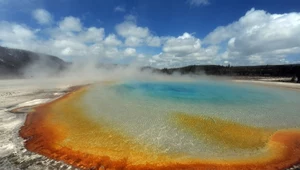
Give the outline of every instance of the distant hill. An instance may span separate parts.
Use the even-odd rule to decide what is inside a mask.
[[[67,66],[67,63],[61,59],[57,57],[49,55],[37,53],[29,51],[17,49],[8,48],[0,46],[0,77],[23,77],[25,76],[30,77],[36,75],[38,74],[36,73],[43,73],[47,72],[47,74],[53,75],[62,70]]]
[[[184,67],[176,68],[172,68],[156,69],[148,67],[144,67],[143,70],[151,70],[154,72],[169,74],[177,73],[182,74],[196,74],[200,75],[203,74],[207,75],[224,76],[245,76],[268,77],[287,77],[294,78],[294,80],[300,82],[300,64],[292,64],[288,65],[270,65],[248,66],[231,66],[209,65],[192,65]]]

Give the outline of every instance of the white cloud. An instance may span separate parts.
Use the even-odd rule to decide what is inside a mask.
[[[129,37],[145,38],[146,37],[149,35],[149,29],[146,27],[138,27],[134,22],[130,21],[126,21],[122,23],[117,25],[116,28],[117,33],[121,36],[126,38]]]
[[[148,27],[137,25],[136,17],[132,15],[127,15],[122,23],[116,25],[115,32],[110,32],[106,36],[104,28],[94,27],[86,27],[81,23],[80,19],[72,16],[65,17],[55,25],[44,27],[40,30],[34,29],[22,24],[10,22],[0,21],[0,45],[5,46],[30,50],[55,55],[64,59],[69,58],[96,61],[102,61],[116,63],[120,62],[137,61],[142,64],[158,67],[175,67],[193,64],[225,64],[238,65],[261,64],[275,64],[293,62],[288,60],[287,56],[291,54],[300,54],[300,13],[271,14],[261,10],[255,10],[253,9],[249,11],[237,21],[225,26],[218,27],[203,39],[202,41],[193,34],[187,32],[177,37],[171,36],[157,36]],[[146,53],[138,53],[135,48],[141,46],[138,51],[152,47],[156,47],[156,50],[161,50],[155,55],[150,56],[152,48]],[[43,37],[39,37],[42,33]]]
[[[35,31],[31,29],[26,26],[8,22],[3,21],[1,22],[0,23],[0,44],[4,46],[17,47],[22,49],[26,49],[26,47],[32,44],[32,41],[34,41],[36,37],[35,35]]]
[[[131,37],[127,37],[125,41],[125,45],[127,46],[134,47],[142,45],[143,41],[143,39],[138,37],[130,36]]]
[[[126,9],[125,8],[121,6],[118,6],[114,8],[114,11],[117,12],[126,12]]]
[[[57,48],[66,49],[80,50],[85,48],[86,46],[85,44],[79,41],[65,40],[57,39],[53,41],[53,45],[57,50]]]
[[[211,4],[210,3],[210,1],[208,0],[187,0],[187,4],[188,3],[192,6],[203,6]]]
[[[88,45],[98,43],[102,43],[103,40],[105,36],[104,29],[105,28],[101,28],[91,27],[89,28],[81,28],[83,29],[79,32],[71,32],[62,30],[58,28],[54,28],[50,33],[51,40],[68,41],[74,43],[81,42],[79,43],[84,44]]]
[[[161,45],[161,41],[159,37],[157,36],[149,36],[148,38],[147,36],[146,42],[148,46],[156,47],[160,47]]]
[[[123,43],[119,40],[117,38],[115,34],[110,34],[105,38],[104,43],[105,45],[110,46],[118,46],[122,44]]]
[[[163,47],[163,52],[160,53],[151,57],[148,61],[149,62],[151,66],[160,67],[160,68],[165,67],[176,67],[188,65],[193,64],[210,64],[215,63],[216,56],[218,55],[218,50],[219,50],[217,46],[212,46],[205,48],[201,48],[201,40],[188,33],[184,33],[183,35],[176,37],[164,37],[165,41]]]
[[[90,43],[102,41],[105,35],[104,36],[105,32],[104,34],[104,28],[101,28],[92,27],[88,28],[85,32],[83,32],[78,36],[85,42]]]
[[[135,56],[136,54],[136,49],[132,48],[126,48],[124,51],[124,55],[127,56]]]
[[[97,57],[101,58],[109,57],[105,55],[106,50],[110,50],[112,48],[104,48],[104,38],[105,40],[104,28],[101,28],[91,27],[89,28],[84,28],[79,32],[75,32],[64,31],[60,29],[56,29],[50,34],[51,38],[47,43],[49,43],[49,46],[52,46],[58,54],[57,53],[58,56],[83,58],[87,57],[90,59],[97,58]]]
[[[161,46],[161,42],[160,37],[152,35],[147,27],[141,27],[137,26],[135,20],[137,19],[133,16],[129,15],[130,16],[125,17],[125,21],[117,25],[116,26],[116,31],[120,36],[125,38],[125,45],[130,47],[134,47],[138,46],[145,45],[153,47],[159,47]]]
[[[201,44],[200,39],[198,39],[194,37],[190,34],[189,33],[185,33],[181,36],[177,37],[178,38],[173,37],[166,41],[165,45],[164,43],[163,51],[167,53],[171,53],[175,55],[182,56],[187,55],[185,54],[192,53],[197,51],[201,48]]]
[[[13,23],[7,22],[0,22],[0,45],[15,48],[30,50],[42,53],[45,53],[61,57],[64,59],[71,58],[75,61],[81,58],[87,58],[92,61],[101,61],[101,59],[109,58],[113,58],[113,60],[117,60],[126,56],[124,56],[123,52],[118,51],[112,43],[114,37],[110,35],[103,40],[105,36],[103,28],[89,27],[91,28],[82,28],[80,32],[71,32],[60,29],[59,27],[55,28],[49,28],[45,29],[43,33],[48,33],[49,39],[44,39],[38,36],[36,31],[25,26]],[[115,39],[115,43],[118,43],[117,39]],[[104,42],[108,42],[108,45]]]
[[[75,17],[69,16],[67,17],[66,17],[60,22],[59,23],[59,28],[64,31],[81,31],[82,27],[82,25],[80,19]]]
[[[44,25],[50,24],[52,21],[53,20],[51,14],[47,11],[44,9],[37,9],[33,11],[32,14],[33,17],[39,24]]]
[[[300,13],[272,14],[266,12],[266,11],[252,9],[237,21],[226,26],[218,27],[205,38],[204,42],[208,44],[218,44],[223,42],[227,42],[227,52],[225,55],[233,62],[237,64],[246,64],[279,63],[285,60],[281,58],[290,54],[295,54],[300,49]]]
[[[118,34],[119,35],[125,38],[125,45],[133,47],[142,45],[143,41],[144,41],[143,39],[149,36],[149,30],[148,28],[138,27],[135,23],[135,22],[128,20],[127,20],[122,23],[118,24],[116,27],[116,31]]]

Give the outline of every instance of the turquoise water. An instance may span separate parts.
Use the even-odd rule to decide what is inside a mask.
[[[140,82],[134,81],[109,85],[96,85],[91,88],[84,97],[83,101],[87,106],[87,115],[93,120],[112,127],[133,138],[139,143],[143,143],[164,152],[188,155],[197,157],[205,154],[205,157],[231,155],[242,156],[246,152],[238,151],[229,151],[219,146],[212,146],[200,140],[196,139],[191,135],[184,132],[170,121],[172,114],[180,112],[193,115],[203,115],[215,118],[219,118],[257,127],[261,127],[277,129],[288,128],[300,128],[300,99],[298,91],[288,90],[277,88],[271,88],[221,81],[214,81],[202,80],[204,81],[182,82]]]
[[[198,103],[231,104],[258,104],[262,102],[266,103],[267,102],[281,102],[282,97],[283,95],[282,91],[278,91],[277,89],[271,89],[247,86],[243,86],[221,82],[204,81],[200,82],[185,83],[179,82],[131,82],[115,86],[116,90],[121,94],[124,93],[129,96],[132,95],[137,95],[137,94],[150,97],[163,99],[167,100],[171,100],[175,102],[189,102]],[[290,92],[289,97],[298,97]]]

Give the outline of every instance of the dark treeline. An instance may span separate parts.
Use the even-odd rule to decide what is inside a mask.
[[[267,77],[289,77],[294,80],[292,81],[296,81],[300,82],[300,64],[291,64],[287,65],[271,65],[249,66],[231,66],[209,65],[192,65],[184,67],[176,68],[174,68],[154,69],[155,72],[159,72],[167,74],[179,73],[182,74],[200,74],[219,76],[244,76]]]

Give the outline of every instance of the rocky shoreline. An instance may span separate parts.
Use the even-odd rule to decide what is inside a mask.
[[[66,94],[69,90],[68,86],[57,86],[57,84],[48,85],[50,84],[47,81],[48,86],[42,86],[36,87],[31,81],[23,80],[1,80],[0,83],[0,170],[44,169],[47,167],[54,169],[70,169],[70,166],[58,161],[51,160],[45,157],[29,151],[24,147],[24,141],[19,135],[19,130],[23,125],[25,121],[27,115],[27,111],[40,104],[54,100]]]

